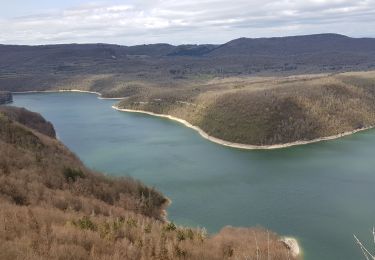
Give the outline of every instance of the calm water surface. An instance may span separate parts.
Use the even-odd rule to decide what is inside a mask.
[[[362,239],[370,241],[370,229],[375,223],[375,131],[371,130],[336,140],[327,142],[271,151],[247,151],[223,147],[203,139],[195,132],[175,122],[146,115],[126,113],[113,110],[111,106],[115,101],[97,99],[95,95],[78,93],[49,93],[47,94],[22,94],[14,96],[16,106],[21,106],[40,113],[54,124],[60,139],[90,167],[117,176],[130,175],[160,190],[174,201],[168,210],[170,219],[179,224],[205,227],[211,232],[216,232],[225,225],[242,226],[250,226],[259,225],[267,227],[281,234],[298,237],[303,247],[306,260],[324,259],[361,259],[360,252],[353,240],[353,234],[357,234]]]

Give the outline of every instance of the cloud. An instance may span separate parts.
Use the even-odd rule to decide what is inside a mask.
[[[99,42],[116,43],[128,45],[161,42],[165,42],[177,44],[184,43],[221,43],[239,37],[252,37],[277,36],[326,32],[335,32],[355,36],[375,36],[373,30],[375,23],[375,0],[367,0],[352,1],[346,0],[283,0],[279,1],[259,0],[239,0],[235,1],[213,0],[182,0],[178,1],[166,0],[143,0],[124,4],[101,4],[89,3],[68,9],[53,11],[27,16],[0,19],[0,43],[35,44],[82,42]]]

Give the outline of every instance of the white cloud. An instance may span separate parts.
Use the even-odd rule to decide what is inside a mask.
[[[29,44],[37,44],[79,42],[101,42],[125,44],[127,45],[158,42],[181,43],[220,43],[239,37],[281,36],[283,35],[334,32],[346,34],[353,36],[375,36],[373,30],[375,23],[375,0],[367,0],[352,1],[346,0],[284,0],[278,1],[262,0],[239,0],[235,1],[217,0],[182,0],[178,1],[166,0],[151,1],[145,0],[132,3],[114,5],[93,3],[58,11],[52,11],[31,16],[0,19],[0,43]]]

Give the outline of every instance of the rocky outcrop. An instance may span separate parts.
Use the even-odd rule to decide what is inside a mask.
[[[11,92],[0,92],[0,105],[3,104],[11,103],[13,101],[12,94]]]
[[[281,241],[289,250],[292,256],[296,258],[296,257],[300,256],[301,253],[300,248],[298,242],[295,238],[289,237],[283,237],[281,240]]]

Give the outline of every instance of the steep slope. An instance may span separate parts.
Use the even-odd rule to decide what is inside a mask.
[[[248,229],[224,228],[218,235],[208,236],[204,230],[179,227],[165,221],[165,208],[169,201],[158,192],[130,178],[111,178],[87,169],[76,156],[54,138],[52,126],[39,115],[23,109],[0,107],[0,259],[126,259],[235,259],[243,255],[254,257],[258,254],[263,257],[269,254],[272,259],[296,259],[276,234],[260,228]],[[48,136],[40,132],[48,133]]]

